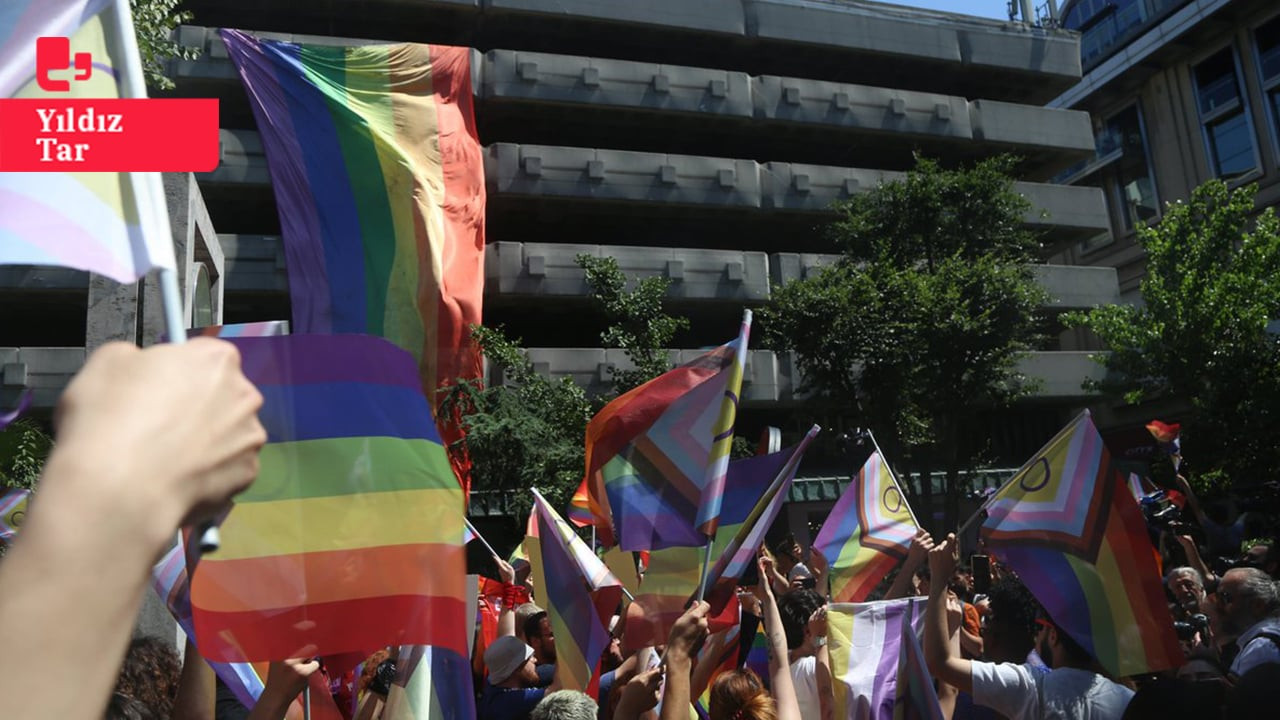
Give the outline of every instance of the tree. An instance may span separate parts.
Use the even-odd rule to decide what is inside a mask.
[[[923,158],[902,180],[884,183],[837,206],[838,218],[828,229],[827,236],[841,254],[839,260],[814,276],[779,287],[761,317],[767,341],[777,349],[796,351],[805,389],[813,393],[813,402],[872,429],[892,462],[904,464],[926,480],[934,470],[944,470],[946,525],[954,528],[960,495],[959,472],[974,465],[986,446],[974,430],[984,413],[1007,406],[1030,389],[1030,383],[1018,374],[1015,363],[1035,343],[1044,294],[1027,265],[1036,259],[1037,242],[1022,222],[1029,203],[1011,189],[1012,158],[1000,156],[961,170],[946,170]],[[926,481],[911,494],[931,505],[932,485]]]
[[[627,280],[614,259],[580,255],[575,259],[585,272],[594,304],[605,314],[609,324],[600,337],[605,347],[621,347],[637,367],[616,372],[612,395],[591,399],[570,377],[553,380],[537,373],[517,341],[507,337],[500,328],[473,327],[474,335],[490,365],[501,372],[503,382],[489,387],[471,380],[447,387],[442,411],[451,414],[458,410],[466,431],[465,448],[471,460],[473,488],[480,490],[539,488],[555,508],[564,508],[580,483],[585,466],[584,440],[587,421],[610,399],[670,369],[667,349],[676,332],[687,326],[687,320],[666,314],[662,306],[669,280],[657,277],[638,280],[632,290],[626,290]],[[532,500],[520,494],[516,513],[525,511]]]
[[[172,34],[178,25],[191,21],[194,16],[190,11],[175,12],[175,8],[181,0],[130,0],[131,9],[146,82],[150,88],[158,90],[174,89],[174,82],[165,75],[165,62],[170,59],[194,60],[199,54],[199,49],[181,45],[172,39]]]
[[[1223,182],[1215,179],[1194,190],[1190,201],[1170,204],[1158,226],[1139,229],[1138,238],[1147,255],[1147,273],[1141,284],[1142,307],[1106,306],[1067,317],[1068,322],[1086,326],[1100,337],[1111,353],[1098,358],[1110,372],[1096,388],[1132,404],[1158,399],[1184,401],[1192,412],[1184,427],[1184,454],[1194,466],[1208,470],[1198,478],[1201,490],[1269,479],[1280,462],[1277,434],[1280,430],[1280,341],[1267,325],[1280,316],[1280,223],[1270,207],[1254,217],[1256,185],[1232,190]]]

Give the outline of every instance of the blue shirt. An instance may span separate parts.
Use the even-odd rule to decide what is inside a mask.
[[[527,720],[531,712],[543,698],[546,689],[540,688],[502,688],[493,686],[486,678],[477,709],[478,720]]]

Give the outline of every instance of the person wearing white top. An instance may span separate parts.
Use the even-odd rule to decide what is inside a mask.
[[[949,614],[954,615],[954,623],[958,625],[961,609],[958,602],[948,599],[944,584],[932,586],[925,618],[924,649],[926,664],[936,678],[972,694],[974,703],[989,707],[1013,720],[1120,720],[1134,692],[1089,670],[1093,658],[1049,620],[1039,620],[1036,644],[1039,654],[1052,669],[1049,673],[1038,672],[1026,664],[981,662],[963,659],[949,636]],[[953,534],[929,552],[930,574],[935,577],[950,577],[955,567],[956,539]]]
[[[779,598],[778,603],[783,629],[786,636],[790,669],[796,696],[802,718],[817,720],[832,720],[834,713],[834,695],[828,650],[826,646],[826,614],[825,599],[815,591],[801,588],[789,591]]]

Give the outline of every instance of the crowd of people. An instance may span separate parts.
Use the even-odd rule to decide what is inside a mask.
[[[315,682],[326,671],[311,657],[273,662],[261,697],[251,710],[234,699],[189,643],[182,659],[166,641],[130,636],[152,564],[181,527],[208,519],[253,481],[265,434],[256,417],[262,396],[241,374],[235,348],[218,340],[202,339],[144,350],[112,344],[94,353],[63,395],[56,417],[57,442],[19,540],[0,564],[0,632],[6,651],[0,661],[0,688],[9,718],[262,720],[300,717],[299,693],[335,690],[347,720],[378,720],[395,675],[396,650],[389,647],[366,660],[361,675]],[[1188,524],[1154,529],[1164,564],[1167,598],[1187,660],[1181,667],[1151,676],[1110,678],[1091,655],[1049,617],[1018,578],[994,558],[977,573],[961,560],[954,534],[938,541],[918,532],[901,567],[883,582],[877,600],[917,595],[925,601],[920,643],[944,718],[1257,718],[1278,716],[1271,694],[1280,677],[1280,545],[1262,540],[1239,549],[1244,526],[1231,517],[1211,519],[1182,482],[1189,504]],[[740,588],[741,632],[710,634],[707,602],[692,602],[657,647],[629,647],[625,604],[609,624],[611,642],[600,659],[599,691],[593,695],[563,688],[552,621],[522,569],[495,558],[496,576],[483,584],[473,666],[478,720],[687,720],[705,691],[705,713],[714,720],[832,720],[842,679],[834,676],[828,643],[827,562],[788,536],[760,551],[754,579]],[[762,628],[769,668],[757,674],[746,661],[757,622]],[[725,642],[742,642],[738,668],[717,667]],[[870,709],[846,699],[843,706],[859,717]]]

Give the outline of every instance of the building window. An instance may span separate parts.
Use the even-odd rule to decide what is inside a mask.
[[[1257,165],[1252,126],[1248,114],[1248,105],[1240,83],[1240,74],[1233,49],[1228,47],[1200,63],[1193,70],[1198,107],[1211,169],[1216,177],[1229,180],[1242,176],[1254,170]]]
[[[1155,218],[1158,213],[1158,202],[1145,137],[1144,126],[1139,107],[1135,104],[1107,119],[1097,140],[1099,157],[1115,156],[1114,162],[1108,167],[1111,189],[1123,226],[1126,231]]]
[[[1263,96],[1266,102],[1278,145],[1280,145],[1280,15],[1255,30],[1255,44],[1258,57],[1259,75],[1263,89]]]

